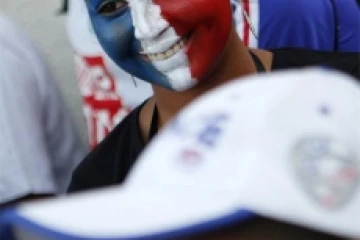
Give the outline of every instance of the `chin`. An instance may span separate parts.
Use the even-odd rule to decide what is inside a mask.
[[[197,80],[193,78],[192,77],[189,68],[185,67],[184,68],[180,68],[173,70],[169,73],[166,74],[167,78],[172,89],[172,90],[177,91],[185,91],[191,88],[197,84]]]

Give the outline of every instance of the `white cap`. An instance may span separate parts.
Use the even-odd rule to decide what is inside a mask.
[[[204,231],[231,223],[244,221],[258,215],[332,234],[360,238],[360,193],[359,184],[360,170],[359,166],[360,136],[360,88],[352,78],[336,72],[317,69],[296,70],[240,79],[205,95],[185,109],[146,149],[123,186],[74,195],[66,198],[23,205],[3,214],[3,227],[17,227],[50,239],[53,235],[61,239],[89,238],[104,239],[123,239],[179,236]]]

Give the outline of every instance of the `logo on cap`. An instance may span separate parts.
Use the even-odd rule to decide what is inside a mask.
[[[185,121],[182,119],[176,119],[171,123],[170,127],[172,134],[176,134],[176,137],[180,139],[184,142],[188,142],[184,146],[179,152],[179,158],[181,164],[187,168],[192,168],[199,165],[203,161],[205,155],[210,154],[212,150],[216,149],[219,138],[220,138],[229,119],[228,115],[222,112],[218,113],[213,113],[205,115],[196,116]]]
[[[303,187],[311,196],[316,203],[319,204],[327,209],[333,210],[338,209],[345,205],[354,195],[359,184],[359,179],[360,175],[359,164],[356,154],[350,151],[344,144],[324,138],[307,138],[309,139],[304,139],[297,143],[292,153],[294,158],[293,165],[297,176]]]

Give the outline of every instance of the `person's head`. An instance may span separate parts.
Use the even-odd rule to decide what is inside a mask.
[[[150,83],[174,90],[185,90],[190,88],[198,82],[206,79],[221,58],[232,30],[232,12],[230,1],[224,0],[179,0],[175,1],[163,0],[85,0],[87,4],[89,15],[96,34],[103,48],[116,64],[129,73]]]

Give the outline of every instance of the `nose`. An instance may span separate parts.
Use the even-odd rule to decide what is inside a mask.
[[[157,37],[160,33],[164,31],[169,25],[165,19],[161,15],[161,9],[159,5],[155,5],[151,0],[130,0],[129,2],[135,30],[135,37],[139,39],[139,40],[150,39]]]

